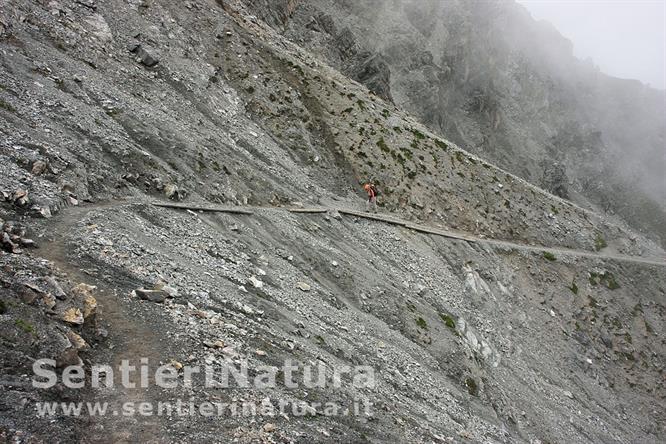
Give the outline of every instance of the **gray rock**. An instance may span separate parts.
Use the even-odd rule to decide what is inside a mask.
[[[264,283],[255,276],[251,276],[248,280],[249,284],[250,282],[254,288],[263,288]]]
[[[65,300],[67,295],[60,285],[53,276],[47,276],[44,280],[47,284],[55,297],[60,300]]]
[[[135,54],[139,62],[147,67],[151,68],[157,65],[160,62],[155,58],[147,51],[143,48],[141,44],[135,43],[128,47],[129,52]]]
[[[141,288],[135,290],[135,292],[139,298],[148,301],[158,303],[163,303],[166,299],[168,295],[167,293],[161,290],[152,290]]]
[[[10,235],[6,232],[2,232],[0,235],[0,243],[1,243],[4,250],[12,253],[16,253],[20,251],[17,244],[12,241]]]
[[[173,199],[178,197],[178,188],[175,184],[169,183],[168,183],[164,185],[163,189],[165,196],[169,199]]]
[[[13,201],[15,205],[22,207],[27,205],[30,201],[28,194],[28,191],[24,189],[19,189],[14,192],[13,197]]]
[[[33,163],[32,169],[31,171],[33,175],[38,176],[42,174],[46,171],[47,167],[47,163],[43,161],[39,160]]]
[[[34,240],[27,238],[20,238],[19,242],[22,247],[31,248],[33,248],[37,247],[37,246]]]

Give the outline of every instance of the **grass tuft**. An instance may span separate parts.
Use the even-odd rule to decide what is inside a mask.
[[[26,333],[30,334],[34,334],[35,332],[33,325],[21,319],[17,319],[15,322],[15,325]]]

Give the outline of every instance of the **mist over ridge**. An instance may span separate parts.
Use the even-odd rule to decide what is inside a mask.
[[[573,44],[548,22],[534,20],[525,7],[513,1],[368,0],[363,2],[320,0],[306,2],[247,0],[246,4],[293,41],[305,46],[351,76],[420,118],[429,127],[463,147],[556,194],[588,207],[623,218],[642,231],[662,240],[666,238],[662,221],[666,216],[666,185],[663,172],[666,168],[665,138],[666,104],[665,93],[633,80],[620,79],[605,74],[589,60],[574,57]]]

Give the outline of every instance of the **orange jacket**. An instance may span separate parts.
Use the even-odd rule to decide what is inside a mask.
[[[364,185],[364,189],[367,193],[370,200],[376,197],[376,192],[374,186],[368,183]]]

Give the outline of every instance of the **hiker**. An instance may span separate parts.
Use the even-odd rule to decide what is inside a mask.
[[[370,212],[371,208],[374,213],[377,213],[377,202],[376,200],[378,193],[376,186],[372,183],[366,183],[362,188],[367,192],[368,196],[368,200],[366,203],[366,212]]]

